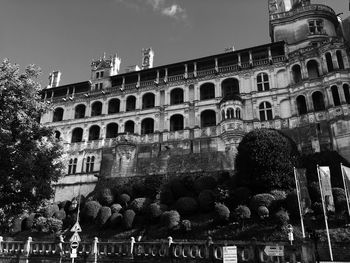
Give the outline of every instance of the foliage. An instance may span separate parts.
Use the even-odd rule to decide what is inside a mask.
[[[184,232],[188,232],[192,230],[191,221],[186,219],[185,220],[181,220],[181,228]]]
[[[215,206],[215,218],[217,222],[221,223],[228,222],[230,215],[230,211],[228,207],[223,204],[219,203],[216,203]]]
[[[47,222],[47,218],[40,216],[41,217],[37,217],[34,221],[34,226],[37,231],[46,233],[50,231],[49,230]]]
[[[271,129],[257,129],[250,132],[244,136],[238,147],[238,151],[236,159],[237,174],[239,185],[248,186],[255,192],[260,192],[269,191],[273,189],[294,189],[294,182],[293,167],[298,166],[299,154],[296,144],[288,137],[279,131]]]
[[[125,211],[123,215],[123,225],[125,228],[126,229],[130,229],[132,228],[136,213],[133,210],[129,209]]]
[[[274,190],[270,191],[270,193],[275,199],[276,200],[285,200],[287,196],[287,193],[285,191],[281,190]]]
[[[100,204],[109,206],[109,205],[113,204],[114,198],[114,197],[110,188],[102,188],[98,195],[98,200],[100,203]]]
[[[238,205],[244,205],[248,204],[252,194],[249,188],[245,187],[240,187],[230,191],[229,201],[230,207],[236,208]]]
[[[347,202],[345,192],[343,188],[332,188],[332,192],[333,194],[335,207],[337,212],[342,212],[347,210]]]
[[[279,226],[283,226],[287,225],[290,219],[289,216],[288,212],[284,210],[279,210],[281,211],[276,212],[274,216],[274,217],[276,221]]]
[[[64,220],[66,218],[66,214],[64,210],[62,209],[58,211],[56,211],[53,215],[53,217],[58,219],[60,220]]]
[[[121,214],[117,212],[112,214],[109,220],[110,221],[110,225],[112,228],[116,228],[116,227],[120,226],[121,222],[122,222],[123,218],[122,214]]]
[[[258,194],[252,197],[252,198],[250,201],[250,207],[252,212],[254,213],[258,213],[258,208],[262,206],[264,206],[268,208],[270,207],[272,203],[275,199],[271,194],[264,193],[262,194]]]
[[[133,185],[132,183],[132,196],[134,196],[136,198],[141,197],[145,197],[146,195],[146,185],[145,187],[144,182],[140,181],[136,181]]]
[[[286,200],[286,204],[288,212],[289,212],[292,217],[298,217],[300,213],[299,208],[298,199],[296,191],[291,191],[293,192],[288,193]]]
[[[259,208],[258,206],[257,212],[258,216],[262,219],[269,217],[269,211],[267,207],[265,206],[260,206]]]
[[[132,201],[129,207],[137,213],[141,213],[139,214],[145,213],[149,206],[152,202],[152,200],[148,198],[144,198],[144,197],[142,198],[137,198]]]
[[[31,230],[33,227],[34,222],[36,214],[34,213],[31,214],[23,220],[22,225],[22,230]]]
[[[214,205],[215,199],[214,194],[212,190],[204,190],[199,194],[198,199],[199,205],[201,210],[205,212],[212,211],[214,207]]]
[[[131,198],[128,194],[122,193],[124,194],[122,194],[118,197],[118,201],[122,206],[126,207],[129,202],[130,202]]]
[[[111,207],[111,212],[114,213],[118,213],[122,210],[122,206],[119,204],[113,204]]]
[[[313,210],[315,215],[323,215],[323,207],[321,202],[314,202],[312,205],[312,210]]]
[[[82,215],[84,220],[86,220],[86,222],[93,222],[96,218],[101,207],[101,204],[96,201],[87,201],[85,205],[83,210],[82,211]]]
[[[109,207],[104,206],[100,208],[97,218],[96,217],[97,223],[100,227],[105,226],[108,220],[111,216],[112,215],[111,210]]]
[[[149,211],[148,215],[149,213],[149,218],[152,220],[154,220],[158,218],[162,215],[162,210],[160,204],[156,203],[152,203],[149,207]]]
[[[198,203],[197,202],[194,198],[190,197],[180,197],[176,202],[175,206],[178,212],[182,215],[189,215],[193,214],[197,211],[198,207]]]
[[[56,182],[62,174],[63,167],[61,158],[62,148],[53,135],[53,131],[49,128],[45,127],[39,123],[40,116],[50,108],[41,100],[40,95],[41,88],[37,80],[39,73],[39,69],[32,65],[27,67],[23,73],[20,73],[19,67],[10,63],[7,59],[0,64],[0,174],[0,206],[4,211],[7,217],[17,214],[25,209],[32,210],[37,209],[43,199],[49,199],[53,193],[52,182]]]
[[[42,211],[43,215],[47,218],[52,217],[55,213],[59,211],[59,208],[57,204],[52,204],[45,206]]]
[[[273,190],[269,192],[275,199],[270,206],[269,210],[272,212],[278,211],[284,207],[285,207],[285,202],[287,195],[287,194],[285,191],[281,190]]]
[[[321,196],[319,182],[315,182],[317,181],[310,183],[308,188],[310,197],[312,201],[317,202],[321,202]]]
[[[161,216],[161,220],[162,224],[168,228],[168,229],[172,229],[178,226],[180,222],[180,214],[175,210],[165,211]]]
[[[217,184],[217,182],[215,178],[211,176],[208,176],[204,175],[206,176],[201,176],[197,178],[194,182],[194,188],[197,193],[199,193],[203,191],[204,190],[211,190],[215,188]]]
[[[156,175],[146,175],[145,180],[144,178],[145,192],[146,196],[152,199],[155,199],[157,195],[160,191],[160,189],[162,185],[163,180],[162,176]]]
[[[171,187],[167,185],[162,187],[160,194],[160,200],[162,204],[168,205],[172,205],[175,201],[174,195],[173,194],[170,188]]]
[[[10,229],[11,234],[16,234],[22,231],[22,224],[25,219],[28,216],[22,215],[18,216],[17,216],[13,219]]]
[[[48,218],[47,221],[47,225],[50,232],[53,233],[59,232],[61,229],[62,231],[63,221],[56,218]]]
[[[239,219],[243,221],[250,218],[251,217],[251,213],[250,209],[247,206],[241,205],[239,206],[235,209],[235,213],[238,219]]]
[[[189,189],[186,186],[180,178],[175,178],[171,180],[169,184],[170,184],[170,188],[174,197],[175,198],[177,199],[181,197],[185,197],[192,196],[193,194],[193,192]]]

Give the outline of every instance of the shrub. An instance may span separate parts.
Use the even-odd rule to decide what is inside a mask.
[[[30,230],[34,227],[33,226],[36,214],[34,213],[31,214],[23,220],[22,225],[22,229],[25,230]]]
[[[112,214],[114,213],[118,213],[122,210],[122,206],[119,204],[114,204],[111,206],[111,210]]]
[[[139,214],[145,213],[152,201],[151,199],[147,198],[137,198],[133,200],[130,205],[130,208],[136,212],[134,213],[141,213]]]
[[[113,213],[111,216],[109,222],[110,220],[110,226],[114,228],[115,228],[121,225],[123,218],[122,214],[121,214],[117,212],[118,213]]]
[[[201,210],[205,212],[212,211],[214,207],[215,201],[215,199],[213,191],[209,190],[204,190],[199,194],[198,199],[199,205]]]
[[[257,213],[260,206],[264,206],[268,208],[269,208],[272,203],[275,199],[271,194],[264,193],[262,194],[258,194],[252,197],[252,198],[250,201],[250,206],[251,210],[253,213]]]
[[[335,207],[337,211],[338,212],[342,212],[347,210],[347,202],[345,193],[344,189],[340,188],[333,188],[332,190],[334,201]]]
[[[63,221],[64,223],[65,228],[72,227],[77,221],[77,213],[72,213],[67,215],[65,220]]]
[[[217,202],[227,202],[225,201],[229,200],[229,190],[225,187],[217,187],[214,191],[214,195],[216,203]]]
[[[104,206],[100,208],[98,215],[96,219],[97,220],[97,224],[101,227],[105,226],[108,221],[108,220],[111,216],[112,215],[110,207]]]
[[[300,213],[299,211],[299,207],[297,194],[296,191],[292,191],[287,195],[286,202],[287,209],[291,216],[292,215],[294,217],[298,217]]]
[[[121,194],[118,198],[119,203],[123,206],[126,207],[128,203],[129,203],[131,199],[129,195],[124,193],[125,194]]]
[[[110,188],[103,188],[99,193],[98,197],[98,201],[103,205],[107,205],[108,206],[112,204],[113,204],[114,198],[114,197]]]
[[[181,223],[181,228],[184,232],[188,232],[191,231],[191,221],[189,220],[182,220]]]
[[[125,211],[123,215],[123,225],[125,229],[130,229],[132,228],[136,213],[133,210],[129,209]]]
[[[321,198],[320,187],[318,182],[311,182],[308,188],[309,192],[310,198],[313,202],[321,202]]]
[[[285,200],[287,196],[287,193],[285,191],[281,190],[274,190],[270,191],[270,193],[275,199],[276,200]]]
[[[49,232],[49,227],[47,222],[47,218],[46,218],[42,216],[38,217],[34,220],[34,226],[37,231],[46,233]]]
[[[162,210],[160,204],[156,203],[152,203],[149,207],[149,218],[152,220],[154,220],[158,218],[162,215]]]
[[[172,205],[175,201],[174,196],[169,186],[164,186],[160,193],[160,200],[162,204],[168,205]]]
[[[85,205],[83,210],[82,213],[83,219],[87,221],[93,222],[96,218],[101,207],[100,203],[99,203],[96,201],[88,201]]]
[[[66,214],[64,210],[62,209],[54,213],[53,217],[60,220],[64,220],[66,218]]]
[[[42,212],[44,217],[49,218],[53,216],[55,212],[58,212],[59,210],[59,208],[57,204],[53,204],[49,205],[43,208]]]
[[[251,213],[250,209],[247,206],[241,205],[239,206],[235,209],[235,213],[238,219],[243,220],[241,221],[245,221],[245,220],[250,218],[251,217]]]
[[[287,195],[287,194],[285,191],[281,190],[272,190],[270,193],[275,199],[270,206],[269,210],[272,212],[278,211],[285,207],[285,202]]]
[[[62,230],[63,223],[62,220],[56,219],[58,218],[48,218],[46,222],[49,232],[54,233],[58,232]]]
[[[230,215],[230,211],[228,207],[223,204],[219,203],[216,203],[215,206],[215,217],[216,221],[221,222],[227,222],[229,219]]]
[[[147,193],[146,188],[144,184],[144,182],[138,181],[132,185],[132,194],[135,198],[142,197],[146,196]]]
[[[312,210],[313,210],[315,215],[323,215],[323,207],[321,202],[314,202],[312,205]]]
[[[66,202],[65,200],[62,204],[63,209],[65,210],[66,214],[70,213],[71,203],[71,201],[67,200]]]
[[[167,211],[162,214],[161,216],[161,220],[162,224],[168,228],[169,229],[173,229],[179,225],[180,221],[180,214],[175,210],[170,210],[172,211]]]
[[[175,206],[178,212],[182,215],[189,215],[193,214],[197,211],[198,207],[198,203],[197,202],[194,198],[190,197],[180,197],[176,202]]]
[[[197,193],[199,193],[203,191],[204,190],[211,190],[215,188],[217,184],[217,182],[215,178],[211,176],[202,176],[198,178],[197,178],[194,183],[194,187]]]
[[[259,208],[258,206],[257,212],[258,216],[262,219],[269,217],[269,211],[267,207],[265,206],[260,206]]]
[[[274,217],[276,221],[279,226],[283,226],[287,225],[290,219],[289,216],[288,212],[284,210],[279,210],[281,211],[276,212]]]
[[[192,196],[193,194],[184,184],[180,178],[175,178],[170,181],[170,188],[175,199],[182,197]]]
[[[161,185],[162,187],[163,178],[162,176],[156,175],[147,175],[145,178],[144,182],[145,188],[146,196],[152,199],[156,198],[157,194],[160,192]]]

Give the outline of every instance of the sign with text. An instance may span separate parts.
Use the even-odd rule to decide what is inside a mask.
[[[264,251],[267,256],[282,256],[280,257],[284,256],[284,246],[265,246],[265,247]]]
[[[70,256],[72,258],[77,258],[77,249],[72,249]]]
[[[238,262],[237,255],[237,247],[235,246],[227,246],[223,247],[223,263],[236,263]]]

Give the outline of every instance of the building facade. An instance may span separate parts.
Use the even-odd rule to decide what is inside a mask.
[[[100,177],[113,178],[138,176],[148,174],[174,174],[178,173],[232,171],[237,147],[244,134],[257,128],[273,128],[283,130],[297,142],[299,149],[305,153],[327,150],[336,150],[350,161],[350,73],[348,37],[344,33],[350,27],[339,19],[331,7],[311,3],[307,0],[269,0],[270,33],[271,43],[240,50],[231,50],[220,54],[157,67],[153,66],[153,49],[142,49],[142,66],[129,67],[126,73],[120,73],[121,60],[115,55],[94,60],[91,65],[91,77],[88,81],[59,86],[60,72],[50,74],[49,85],[43,91],[43,99],[53,105],[53,110],[42,117],[42,123],[55,129],[57,139],[61,140],[68,157],[65,177],[57,183],[55,200],[62,200],[91,192]]]

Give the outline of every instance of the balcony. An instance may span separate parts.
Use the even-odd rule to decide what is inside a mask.
[[[287,12],[272,14],[270,15],[270,19],[271,21],[280,19],[287,18],[306,12],[311,12],[313,13],[318,11],[325,12],[329,13],[335,17],[336,15],[334,11],[329,7],[325,5],[317,4],[313,4],[311,5],[305,6],[295,9],[291,10]]]
[[[183,140],[190,139],[190,130],[181,130],[177,131],[163,132],[162,135],[163,141],[172,141]]]

